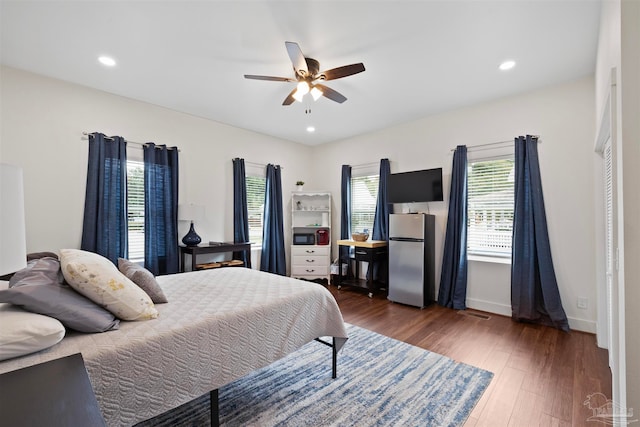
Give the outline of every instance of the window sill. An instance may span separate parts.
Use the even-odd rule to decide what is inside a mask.
[[[468,255],[467,258],[468,261],[481,262],[501,264],[505,264],[510,265],[511,263],[511,258],[504,257],[500,257],[481,255]]]

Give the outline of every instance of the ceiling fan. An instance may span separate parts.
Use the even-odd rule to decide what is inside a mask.
[[[348,99],[345,96],[338,92],[318,82],[338,79],[365,71],[364,63],[359,63],[343,66],[320,72],[319,71],[320,64],[317,60],[305,57],[297,43],[287,41],[285,44],[289,57],[292,62],[295,75],[295,78],[278,77],[255,75],[244,75],[245,78],[250,79],[286,82],[298,82],[297,86],[289,94],[283,101],[282,105],[290,105],[296,100],[302,102],[303,97],[309,92],[312,96],[316,101],[320,96],[324,96],[336,102],[342,103]]]

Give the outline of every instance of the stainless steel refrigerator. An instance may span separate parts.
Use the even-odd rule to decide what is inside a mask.
[[[388,260],[389,270],[388,299],[392,301],[422,308],[435,300],[435,216],[424,214],[391,214],[389,218],[389,235]]]

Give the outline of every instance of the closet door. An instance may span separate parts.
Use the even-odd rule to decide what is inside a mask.
[[[611,139],[608,139],[603,149],[604,183],[605,221],[605,254],[606,294],[607,320],[607,338],[609,353],[609,365],[613,367],[614,361],[615,346],[613,341],[614,337],[614,330],[613,326],[615,321],[614,316],[614,282],[616,279],[616,271],[617,255],[614,247],[614,209],[613,202],[614,192],[613,159],[611,143]]]

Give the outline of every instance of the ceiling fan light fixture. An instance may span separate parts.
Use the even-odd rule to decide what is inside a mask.
[[[315,101],[317,101],[323,94],[323,92],[321,90],[314,86],[310,91],[310,93]]]
[[[303,97],[308,93],[309,93],[309,86],[307,82],[306,81],[302,81],[298,83],[296,92],[293,95],[294,99],[295,99],[300,102],[302,102]]]
[[[316,59],[305,57],[302,51],[297,43],[286,41],[285,46],[295,74],[295,79],[293,78],[245,74],[244,78],[249,79],[282,82],[297,82],[297,86],[287,95],[282,103],[283,106],[288,106],[292,104],[296,101],[303,102],[303,98],[307,93],[311,92],[314,101],[323,96],[330,100],[340,104],[348,100],[345,96],[333,89],[317,82],[338,79],[360,73],[366,70],[363,63],[356,63],[342,66],[319,72],[320,68],[320,64]]]
[[[296,101],[301,102],[302,102],[304,95],[305,94],[301,94],[301,93],[298,89],[292,96]]]

